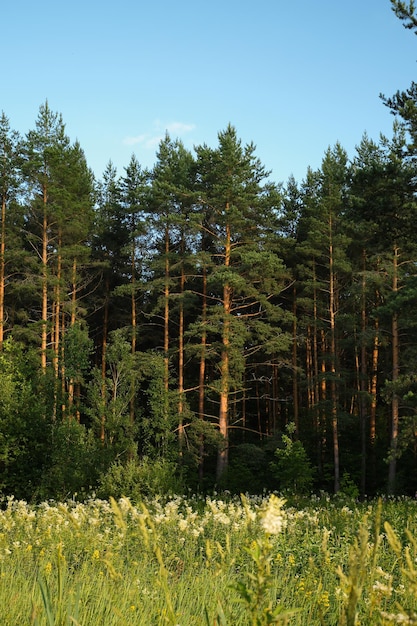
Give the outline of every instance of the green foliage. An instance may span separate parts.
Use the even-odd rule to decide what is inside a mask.
[[[287,490],[296,493],[303,493],[307,492],[311,489],[313,482],[313,470],[302,442],[298,440],[294,441],[291,436],[294,431],[294,424],[288,424],[287,429],[287,434],[282,434],[282,446],[277,448],[274,454],[277,460],[270,462],[270,468],[273,475],[277,481],[280,489]]]
[[[77,494],[81,496],[87,492],[96,482],[98,477],[99,444],[92,431],[88,431],[84,425],[80,424],[73,418],[67,418],[60,422],[54,422],[51,427],[51,446],[49,454],[36,495],[38,500],[51,498],[64,500]]]
[[[394,138],[374,142],[365,137],[351,160],[339,144],[327,150],[319,170],[309,170],[300,187],[291,179],[286,189],[269,181],[269,174],[255,155],[255,144],[243,145],[232,125],[218,135],[217,147],[197,146],[194,155],[167,135],[161,143],[153,172],[143,171],[135,156],[121,178],[110,161],[93,197],[93,180],[80,145],[69,141],[61,115],[52,112],[46,101],[23,146],[4,114],[0,118],[0,195],[5,199],[0,280],[4,290],[4,335],[22,339],[22,345],[7,341],[0,356],[0,488],[19,497],[54,497],[90,488],[102,473],[109,481],[110,471],[136,475],[126,462],[141,457],[181,460],[181,475],[192,485],[213,486],[218,477],[232,491],[261,492],[265,487],[307,492],[316,476],[310,464],[314,457],[322,489],[338,463],[333,451],[341,449],[343,494],[356,497],[360,470],[362,490],[376,491],[382,483],[380,470],[389,445],[393,398],[398,399],[399,433],[389,455],[397,463],[397,484],[407,493],[416,492],[416,399],[417,327],[415,309],[415,163],[404,155],[415,156],[417,86],[384,101],[404,124],[394,124]],[[254,432],[275,436],[298,410],[300,442],[287,429],[269,466],[268,447],[257,445]],[[408,28],[415,26],[415,3],[391,1],[395,13]],[[398,347],[391,328],[394,314],[398,316]],[[221,470],[215,476],[213,459],[218,448]],[[254,438],[242,446],[241,426]],[[398,263],[393,264],[393,247],[398,246]],[[60,419],[72,413],[80,423]],[[226,468],[225,444],[230,452],[230,466]],[[392,376],[398,356],[398,375]]]
[[[340,485],[340,493],[350,498],[354,499],[358,498],[360,494],[359,489],[357,485],[348,472],[344,472],[341,478]]]
[[[42,404],[42,399],[34,385],[36,378],[32,369],[32,354],[24,351],[22,346],[10,338],[3,343],[3,349],[0,354],[0,488],[3,492],[15,494],[19,497],[32,498],[34,485],[39,479],[45,464],[45,458],[50,440],[50,425],[48,421],[43,415],[44,408]]]
[[[228,470],[221,479],[220,486],[236,494],[243,493],[260,493],[268,487],[266,483],[268,465],[266,453],[261,447],[254,444],[247,443],[236,446],[231,452],[231,458]]]
[[[161,495],[180,493],[184,490],[184,486],[179,478],[176,465],[163,458],[156,458],[144,457],[140,459],[129,459],[126,463],[114,462],[108,470],[100,479],[97,493],[100,497],[107,498],[111,497],[115,498],[128,497],[134,502],[140,502],[143,498]]]
[[[65,374],[68,379],[72,379],[78,383],[84,382],[85,377],[91,369],[91,356],[93,352],[93,343],[88,334],[87,330],[81,327],[80,323],[77,323],[66,330],[64,338],[64,356]]]
[[[172,454],[175,441],[175,431],[178,421],[177,410],[177,393],[166,390],[164,381],[165,373],[164,355],[152,351],[151,353],[138,353],[137,355],[142,402],[140,421],[138,425],[141,445],[141,452],[146,455],[158,453],[165,455],[169,458]]]

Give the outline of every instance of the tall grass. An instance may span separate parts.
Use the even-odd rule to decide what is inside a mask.
[[[390,500],[360,504],[327,497],[288,504],[277,498],[220,498],[177,497],[165,502],[157,499],[134,506],[125,498],[110,502],[94,499],[87,502],[47,503],[35,507],[9,498],[0,512],[0,624],[13,626],[24,624],[55,626],[73,625],[92,626],[150,625],[259,626],[264,624],[331,625],[417,624],[417,503],[409,499]]]

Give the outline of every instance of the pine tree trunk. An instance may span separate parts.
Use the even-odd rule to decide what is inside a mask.
[[[293,340],[292,351],[293,387],[293,409],[295,428],[295,434],[298,439],[299,436],[299,418],[298,395],[298,384],[297,351],[297,308],[296,293],[296,289],[294,286],[293,293]]]
[[[58,410],[58,402],[59,370],[60,337],[60,325],[61,303],[61,278],[62,268],[61,245],[61,234],[59,234],[58,241],[57,270],[55,292],[55,301],[53,307],[54,314],[52,327],[53,341],[53,356],[54,378],[54,396],[53,419],[56,419]]]
[[[223,288],[223,321],[222,344],[221,361],[220,370],[221,374],[220,387],[219,431],[222,438],[222,442],[218,450],[216,476],[218,481],[228,466],[228,421],[230,380],[229,361],[230,331],[231,293],[231,286],[226,282]],[[225,254],[225,267],[230,267],[231,251],[231,236],[230,225],[226,224],[226,231]],[[229,208],[227,204],[226,212]]]
[[[331,416],[333,443],[334,477],[334,493],[338,493],[340,486],[339,440],[338,431],[338,401],[336,379],[336,331],[335,327],[336,307],[336,290],[334,268],[334,263],[332,237],[332,220],[330,216],[329,227],[330,238],[329,253],[329,304],[330,326],[330,352],[331,374],[331,382],[330,386],[331,392]]]
[[[46,186],[43,186],[43,212],[42,235],[42,254],[41,258],[42,264],[42,308],[41,319],[42,323],[41,340],[41,366],[43,373],[46,373],[47,357],[47,336],[48,330],[47,326],[48,308],[48,272],[47,268],[48,260],[48,231],[47,208],[47,191]]]
[[[72,329],[76,322],[77,300],[77,261],[74,256],[72,267],[72,272],[71,281],[72,285],[71,296],[71,312],[70,325]],[[75,415],[78,422],[80,422],[80,411],[79,404],[76,400],[80,395],[79,382],[75,383],[74,379],[72,376],[69,382],[69,405],[71,409],[75,405]]]
[[[109,293],[109,281],[107,277],[106,281],[104,309],[103,318],[102,341],[101,368],[102,387],[101,391],[103,408],[101,419],[100,439],[103,445],[105,441],[105,420],[106,420],[104,408],[106,404],[106,380],[107,358],[107,347],[108,325]]]
[[[202,312],[201,321],[202,325],[201,342],[201,347],[199,367],[198,407],[199,419],[204,421],[205,417],[205,380],[206,358],[206,353],[207,333],[206,329],[207,319],[207,277],[206,268],[204,265],[203,270],[202,301]],[[199,449],[199,481],[202,482],[204,469],[204,438],[201,434]]]
[[[363,250],[362,298],[361,311],[361,326],[360,359],[359,380],[360,400],[359,404],[360,420],[361,456],[361,493],[363,497],[366,493],[367,469],[367,403],[366,397],[367,383],[367,353],[365,340],[367,327],[366,304],[366,254]]]
[[[1,218],[1,230],[0,253],[0,352],[3,348],[4,336],[5,312],[4,304],[5,296],[5,261],[6,239],[6,198],[4,194],[2,195]]]
[[[370,384],[370,395],[371,399],[370,412],[369,437],[370,451],[370,481],[373,488],[375,488],[376,484],[377,467],[376,466],[376,425],[377,403],[378,364],[379,362],[379,322],[377,317],[375,320],[375,330],[372,353],[372,370]]]
[[[131,283],[131,287],[132,291],[131,296],[131,323],[132,327],[131,348],[132,355],[134,356],[136,352],[137,330],[136,292],[136,266],[135,243],[133,239],[131,254],[131,270],[132,274]],[[130,423],[134,425],[135,417],[135,381],[132,375],[131,390],[131,396],[129,406]],[[132,232],[134,232],[135,226],[132,222]]]
[[[182,456],[184,437],[184,425],[183,421],[184,405],[184,301],[183,301],[185,281],[185,274],[183,265],[181,269],[180,286],[179,324],[179,330],[178,365],[178,396],[179,444],[179,450],[180,456]]]
[[[396,464],[398,448],[399,416],[399,398],[394,388],[391,404],[392,409],[391,422],[390,460],[389,463],[388,486],[388,494],[392,496],[395,492],[396,474]],[[399,375],[399,344],[398,321],[398,316],[395,311],[392,316],[392,380],[394,387]],[[398,290],[398,248],[395,246],[393,260],[393,284],[392,289],[395,294]]]
[[[169,323],[170,309],[169,305],[170,291],[170,287],[169,283],[170,275],[169,250],[170,246],[168,225],[166,226],[165,235],[165,273],[164,296],[164,390],[165,394],[164,401],[164,415],[165,423],[168,424],[169,420],[169,342]],[[164,448],[164,442],[162,444]]]

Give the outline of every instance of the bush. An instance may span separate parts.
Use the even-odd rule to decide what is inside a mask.
[[[294,431],[294,425],[290,423],[287,427],[287,434],[282,434],[282,446],[277,448],[274,454],[277,460],[270,463],[270,468],[273,475],[279,484],[279,488],[283,490],[289,490],[294,493],[306,493],[311,489],[313,482],[313,471],[306,452],[301,441],[292,441],[291,436]]]
[[[254,444],[248,443],[237,445],[233,450],[228,470],[221,480],[220,487],[225,488],[233,493],[241,493],[248,492],[253,494],[260,493],[269,486],[266,483],[266,477],[268,466],[265,451],[260,447]]]
[[[174,463],[162,458],[154,459],[145,456],[141,459],[131,459],[124,463],[114,462],[100,480],[97,495],[102,498],[112,497],[117,499],[123,496],[131,498],[132,502],[137,502],[146,497],[181,493],[184,489],[182,483],[176,472],[177,468]]]

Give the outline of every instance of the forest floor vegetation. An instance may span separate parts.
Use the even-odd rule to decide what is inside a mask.
[[[11,498],[4,499],[0,515],[0,623],[6,626],[15,624],[105,626],[165,624],[187,626],[197,625],[226,626],[275,624],[312,625],[417,624],[417,501],[409,498],[393,498],[360,502],[345,498],[325,496],[285,500],[277,495],[231,497],[214,495],[208,496],[176,496],[168,499],[156,498],[134,504],[127,498],[60,503],[51,501],[34,506]]]

